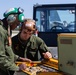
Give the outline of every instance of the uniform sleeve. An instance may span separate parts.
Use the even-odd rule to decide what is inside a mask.
[[[18,55],[14,54],[14,60],[17,61],[19,57]]]
[[[48,52],[49,50],[47,46],[44,41],[40,38],[39,37],[38,42],[39,47],[38,48],[40,49],[38,49],[40,53],[41,56],[43,57],[42,53]]]
[[[6,55],[6,49],[5,48],[6,44],[5,46],[5,42],[4,38],[5,40],[5,36],[1,31],[0,33],[0,65],[2,68],[14,71],[18,71],[19,69],[18,65],[17,67],[16,64],[14,62],[10,62],[11,59],[7,56],[9,55]]]
[[[12,39],[12,50],[14,53],[15,62],[18,58],[19,58],[19,56],[15,54],[14,43],[15,45],[14,40],[15,39],[17,39],[13,37],[12,37],[11,41]],[[16,41],[17,40],[15,40],[15,41]]]

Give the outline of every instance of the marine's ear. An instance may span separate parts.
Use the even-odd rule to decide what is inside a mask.
[[[16,16],[14,15],[9,15],[7,18],[8,23],[11,23],[15,21],[16,20]]]

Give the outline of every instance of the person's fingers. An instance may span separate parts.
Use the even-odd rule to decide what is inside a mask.
[[[44,57],[45,58],[49,58],[47,59],[52,58],[52,56],[50,52],[45,52],[47,53],[43,53]]]
[[[47,54],[45,53],[43,53],[44,57],[44,58],[48,58]]]
[[[25,70],[26,69],[26,65],[27,64],[23,63],[19,65],[19,70]]]
[[[45,53],[43,53],[41,54],[45,55]]]
[[[21,58],[23,57],[19,58],[22,60],[20,61],[31,62],[33,61],[27,58]]]
[[[48,58],[52,58],[52,54],[50,52],[46,52],[46,54]]]

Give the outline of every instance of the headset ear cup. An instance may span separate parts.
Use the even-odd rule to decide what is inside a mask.
[[[20,22],[23,22],[25,18],[24,15],[25,14],[19,14],[18,19]]]
[[[16,19],[17,18],[13,15],[9,15],[7,18],[8,23],[11,23],[15,21]]]

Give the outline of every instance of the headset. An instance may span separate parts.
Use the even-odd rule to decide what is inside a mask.
[[[4,17],[8,19],[6,20],[10,23],[14,22],[15,21],[17,16],[18,16],[18,20],[21,22],[23,22],[25,18],[23,12],[25,11],[19,7],[20,8],[11,8],[4,13]]]

